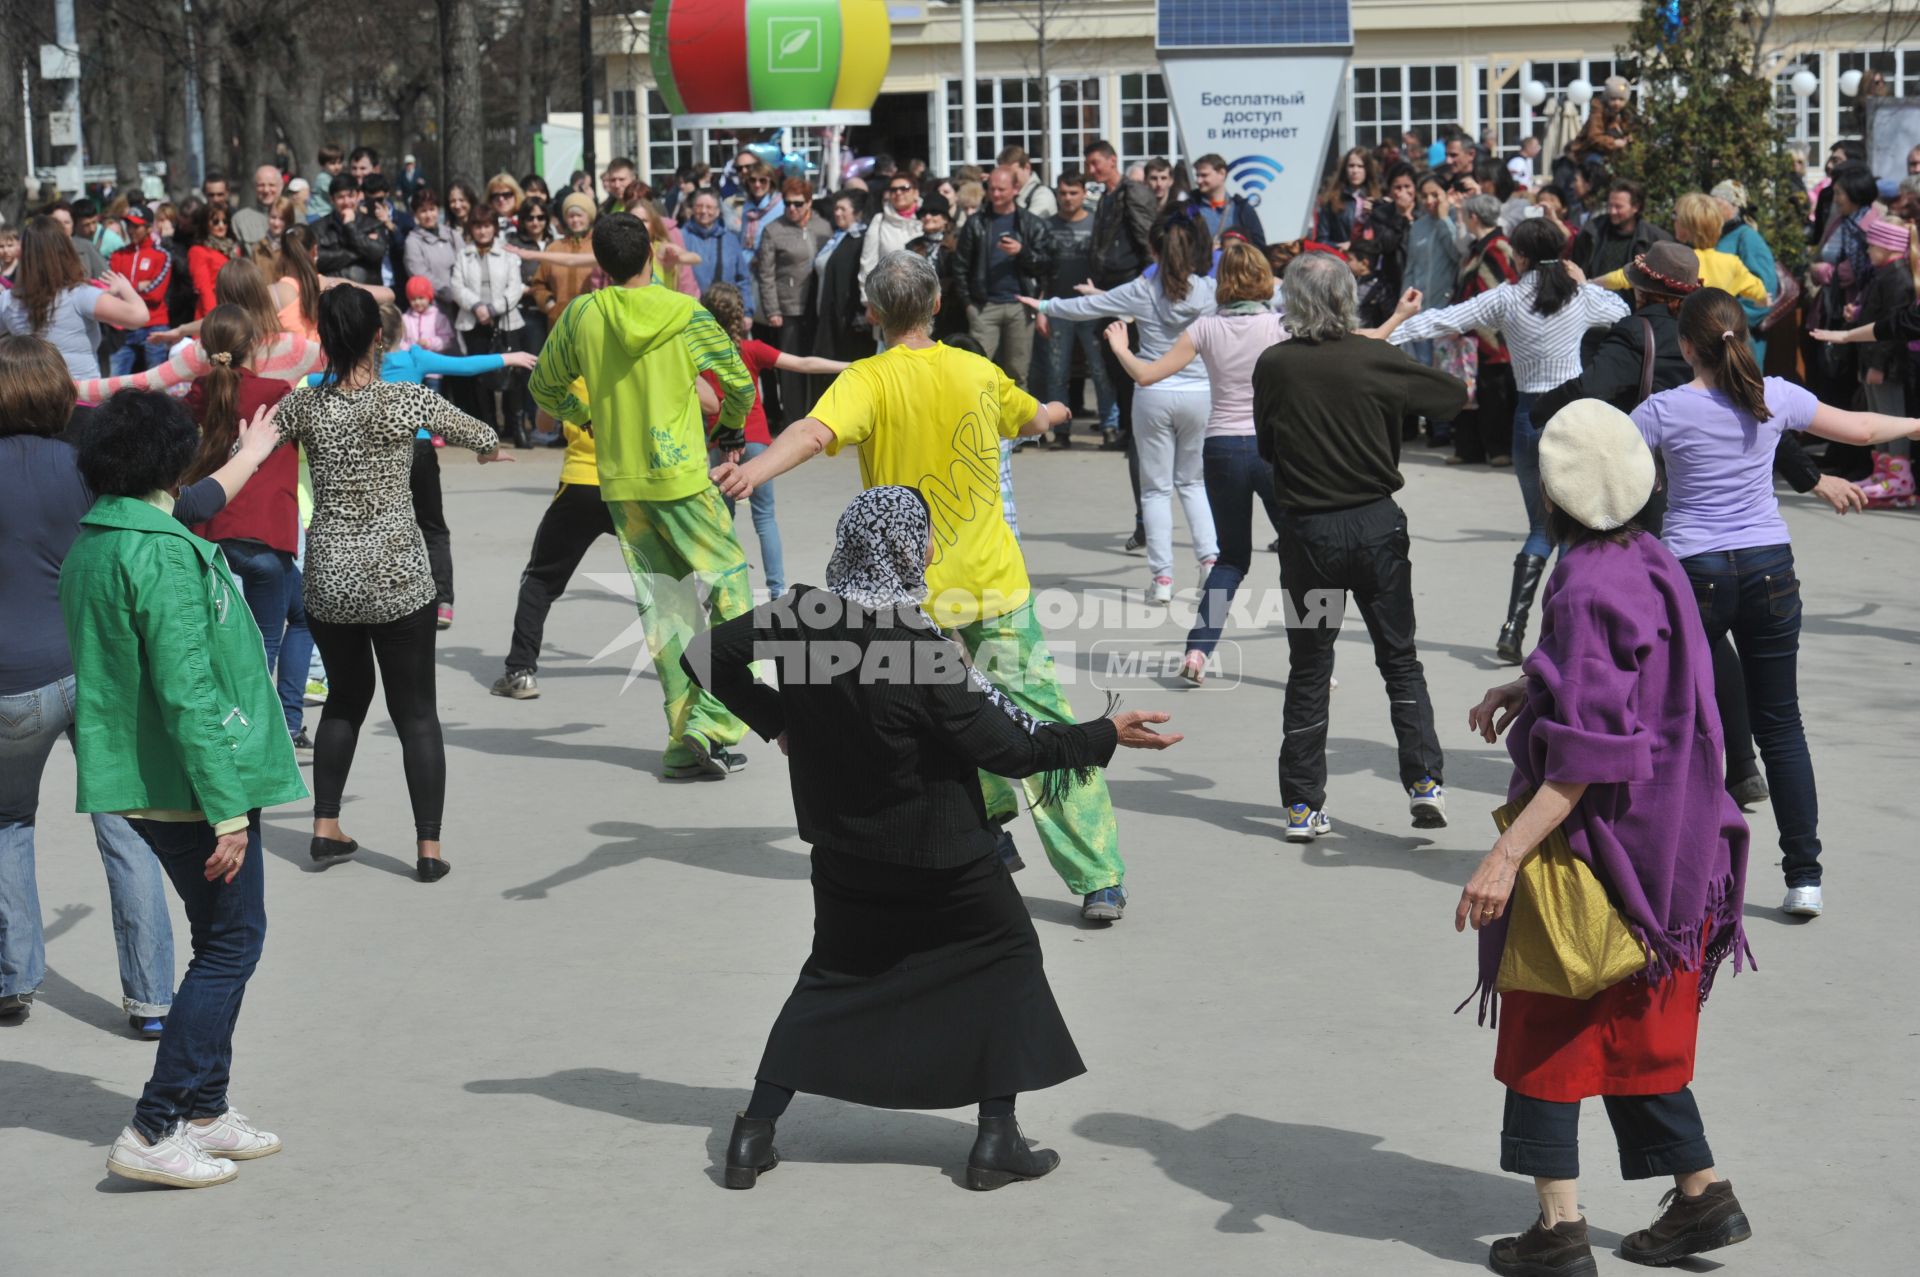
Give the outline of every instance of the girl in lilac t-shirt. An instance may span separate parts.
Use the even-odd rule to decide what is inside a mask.
[[[1689,575],[1711,643],[1731,634],[1739,653],[1754,738],[1763,759],[1780,838],[1787,893],[1781,909],[1790,914],[1815,917],[1823,910],[1817,792],[1797,699],[1797,668],[1802,603],[1787,527],[1780,514],[1772,480],[1774,448],[1784,429],[1805,430],[1841,442],[1869,445],[1920,434],[1920,422],[1832,408],[1789,381],[1761,377],[1750,348],[1744,311],[1733,297],[1719,289],[1702,289],[1688,298],[1679,312],[1680,349],[1695,374],[1694,381],[1649,398],[1632,415],[1644,438],[1666,461],[1669,506],[1662,538]]]

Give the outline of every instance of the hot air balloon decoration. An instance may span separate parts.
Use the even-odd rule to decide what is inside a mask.
[[[746,129],[797,126],[865,125],[884,79],[890,52],[890,27],[885,0],[660,0],[651,13],[649,58],[657,85],[678,129]]]

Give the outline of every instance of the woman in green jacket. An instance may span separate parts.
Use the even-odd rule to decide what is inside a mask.
[[[278,1152],[279,1137],[257,1130],[226,1101],[234,1025],[265,936],[259,809],[305,798],[257,627],[219,548],[189,533],[170,513],[180,479],[199,447],[198,431],[179,403],[160,393],[123,391],[98,410],[77,454],[80,473],[97,497],[61,569],[60,596],[76,677],[75,734],[80,811],[121,814],[162,863],[191,923],[193,955],[160,1039],[152,1076],[107,1161],[110,1174],[178,1187],[205,1187],[234,1178],[233,1162]]]

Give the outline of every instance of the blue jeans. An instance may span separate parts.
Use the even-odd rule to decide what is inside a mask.
[[[1817,790],[1797,698],[1797,653],[1801,624],[1801,597],[1789,544],[1696,554],[1681,562],[1693,585],[1710,644],[1730,633],[1738,653],[1755,743],[1763,762],[1779,834],[1787,886],[1820,885]]]
[[[137,1104],[132,1124],[147,1140],[156,1140],[178,1121],[219,1115],[226,1110],[233,1035],[245,988],[260,956],[266,930],[259,811],[249,812],[246,856],[232,883],[206,880],[205,865],[217,842],[213,829],[204,821],[173,822],[138,819],[128,822],[170,878],[190,924],[193,953],[158,1045],[152,1074]]]
[[[1076,345],[1083,350],[1088,377],[1094,384],[1101,428],[1112,428],[1117,419],[1115,395],[1102,356],[1101,332],[1107,320],[1072,321],[1049,319],[1050,334],[1044,341],[1042,365],[1044,375],[1036,395],[1042,400],[1065,400],[1069,391],[1073,351]],[[1070,423],[1055,432],[1064,438],[1071,434]]]
[[[122,345],[109,356],[109,369],[112,376],[126,376],[134,371],[134,355],[137,348],[145,351],[145,368],[150,369],[157,368],[167,362],[170,352],[166,345],[151,340],[151,335],[159,330],[155,325],[127,331]]]
[[[1540,487],[1539,445],[1544,426],[1536,426],[1531,417],[1531,408],[1538,394],[1519,391],[1515,397],[1512,434],[1512,460],[1515,476],[1519,484],[1528,522],[1528,534],[1523,550],[1525,554],[1545,558],[1550,556],[1553,547],[1547,532],[1547,518]]]
[[[219,543],[261,633],[268,672],[272,675],[280,659],[291,616],[291,597],[300,590],[300,573],[294,565],[294,556],[254,541],[228,540]],[[288,660],[287,665],[299,664],[297,694],[288,702],[289,680],[281,677],[278,685],[289,732],[297,734],[303,721],[305,660]]]
[[[774,484],[769,482],[755,488],[749,498],[752,520],[762,556],[769,597],[776,598],[784,595],[786,587],[782,546],[776,516]],[[768,445],[749,441],[744,447],[743,460],[751,460],[767,450]],[[727,498],[726,504],[730,516],[734,513],[735,502]],[[719,453],[713,449],[709,459],[718,465]]]
[[[34,992],[45,977],[44,937],[35,874],[35,831],[39,784],[56,738],[65,733],[71,742],[76,682],[72,675],[33,691],[0,697],[0,996]],[[92,816],[96,843],[105,866],[125,1010],[139,1016],[165,1016],[172,1002],[173,956],[171,929],[161,871],[125,819],[107,813]]]
[[[1250,570],[1253,547],[1253,503],[1257,498],[1272,524],[1278,525],[1272,466],[1260,457],[1254,436],[1222,435],[1206,437],[1203,446],[1203,468],[1206,496],[1212,512],[1218,543],[1218,556],[1204,584],[1200,607],[1186,643],[1187,650],[1211,654],[1217,645],[1224,620],[1235,593]]]

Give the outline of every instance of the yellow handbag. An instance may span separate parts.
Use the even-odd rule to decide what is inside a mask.
[[[1499,992],[1522,991],[1585,1000],[1645,969],[1649,955],[1630,930],[1592,869],[1574,855],[1563,830],[1556,829],[1521,861],[1508,907],[1508,929],[1494,988]],[[1506,832],[1531,797],[1531,792],[1493,813],[1498,830]]]

